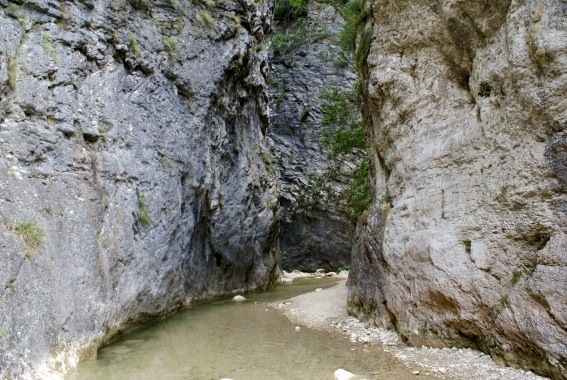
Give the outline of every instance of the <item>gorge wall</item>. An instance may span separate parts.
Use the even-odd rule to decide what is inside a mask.
[[[337,40],[345,20],[330,6],[314,2],[310,4],[305,16],[296,20],[275,19],[270,60],[270,125],[269,136],[280,187],[281,216],[280,227],[280,244],[284,270],[296,269],[313,272],[319,268],[332,271],[349,264],[352,247],[354,242],[355,222],[349,218],[340,195],[344,193],[360,157],[353,155],[337,160],[329,159],[329,148],[323,145],[323,134],[326,128],[321,122],[323,117],[321,93],[330,88],[337,88],[343,91],[352,91],[356,81],[356,74],[348,62],[340,61],[341,50]],[[278,38],[285,41],[278,44]]]
[[[0,15],[0,307],[0,378],[56,378],[118,333],[196,301],[236,291],[265,288],[280,276],[275,253],[278,242],[276,176],[264,157],[267,151],[266,35],[270,30],[271,4],[232,0],[218,1],[52,1],[34,0],[23,3],[2,0]]]
[[[512,0],[476,1],[442,0],[378,0],[368,3],[373,34],[366,65],[363,69],[372,127],[368,130],[375,192],[369,217],[361,222],[349,280],[349,310],[386,327],[393,327],[411,344],[475,346],[504,361],[557,378],[567,378],[567,179],[566,175],[567,77],[567,1]]]

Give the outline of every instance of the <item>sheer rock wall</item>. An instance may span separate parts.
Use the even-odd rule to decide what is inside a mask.
[[[266,35],[270,30],[270,4],[231,0],[219,2],[157,1],[31,1],[24,4],[2,0],[0,14],[0,293],[0,378],[56,378],[115,335],[194,302],[239,290],[263,289],[280,276],[274,251],[278,238],[275,176],[261,157],[267,149]],[[34,248],[32,240],[24,241],[34,233],[44,233],[43,241]]]
[[[503,361],[558,378],[567,378],[567,178],[566,174],[567,78],[567,5],[566,1],[512,0],[476,1],[438,0],[376,0],[370,4],[373,37],[364,74],[373,126],[369,132],[374,171],[375,202],[370,217],[360,227],[349,280],[349,311],[374,320],[378,324],[395,328],[412,344],[477,346]],[[377,202],[387,193],[392,197],[389,205]]]

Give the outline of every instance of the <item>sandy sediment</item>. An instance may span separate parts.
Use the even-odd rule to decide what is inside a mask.
[[[441,349],[422,347],[411,347],[406,345],[401,341],[396,333],[385,329],[369,326],[355,318],[348,316],[346,309],[347,290],[346,279],[335,286],[300,295],[285,301],[275,303],[271,305],[282,312],[293,321],[304,326],[335,332],[339,332],[348,336],[353,344],[362,344],[391,353],[395,357],[412,367],[420,367],[423,374],[428,374],[444,379],[475,380],[542,380],[547,378],[538,376],[530,372],[498,365],[487,355],[479,351],[468,349],[446,348]]]

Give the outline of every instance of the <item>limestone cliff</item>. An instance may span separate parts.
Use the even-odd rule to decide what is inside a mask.
[[[514,0],[473,1],[442,0],[379,0],[369,3],[373,35],[364,75],[373,125],[370,130],[370,149],[374,170],[375,201],[370,216],[361,224],[351,272],[349,305],[351,312],[370,317],[377,323],[396,328],[411,344],[462,345],[479,347],[503,361],[558,378],[567,378],[567,178],[566,174],[567,78],[567,5],[566,1]]]
[[[354,154],[337,161],[329,159],[329,149],[323,143],[324,127],[321,122],[323,117],[321,93],[333,86],[345,91],[352,91],[357,77],[348,61],[341,57],[342,52],[337,40],[345,20],[330,6],[312,1],[305,17],[292,21],[276,18],[274,22],[274,33],[270,59],[271,93],[269,135],[281,191],[280,199],[282,216],[280,226],[280,241],[284,270],[298,269],[305,271],[314,271],[319,268],[332,271],[349,264],[355,230],[355,222],[349,218],[342,201],[353,170],[361,159]],[[277,43],[277,38],[285,38],[285,43]]]
[[[0,17],[0,304],[0,378],[29,378],[58,376],[113,336],[136,325],[202,299],[242,289],[266,288],[278,275],[275,250],[277,239],[275,175],[263,158],[267,148],[266,35],[270,27],[270,3],[241,1],[130,0],[1,2]]]

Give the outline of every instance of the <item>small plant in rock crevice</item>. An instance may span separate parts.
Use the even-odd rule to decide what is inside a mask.
[[[143,52],[139,44],[135,35],[131,34],[130,33],[128,37],[130,42],[130,47],[133,54],[140,57],[143,55]]]
[[[486,81],[481,81],[479,87],[478,95],[482,97],[490,97],[491,95],[492,90],[492,86],[490,82]]]
[[[6,326],[2,326],[1,328],[0,326],[0,344],[3,340],[4,341],[8,334],[8,328]]]
[[[43,240],[45,236],[45,231],[42,226],[33,221],[25,220],[13,226],[14,232],[21,237],[25,244],[26,248],[26,257],[30,258],[34,258],[37,252],[42,248],[43,244]]]
[[[171,61],[174,58],[179,42],[178,38],[175,36],[164,36],[162,39],[165,49]]]
[[[19,62],[15,59],[8,57],[7,60],[7,66],[8,84],[10,88],[14,91],[16,90],[17,76],[20,68],[19,66]]]
[[[303,18],[296,22],[284,33],[279,33],[272,36],[271,41],[271,46],[275,54],[288,55],[292,53],[292,52],[309,43],[308,27],[308,23],[307,19]]]
[[[144,197],[143,195],[138,197],[138,219],[141,225],[143,226],[147,226],[151,224],[152,222],[150,214],[148,202],[145,196]]]

